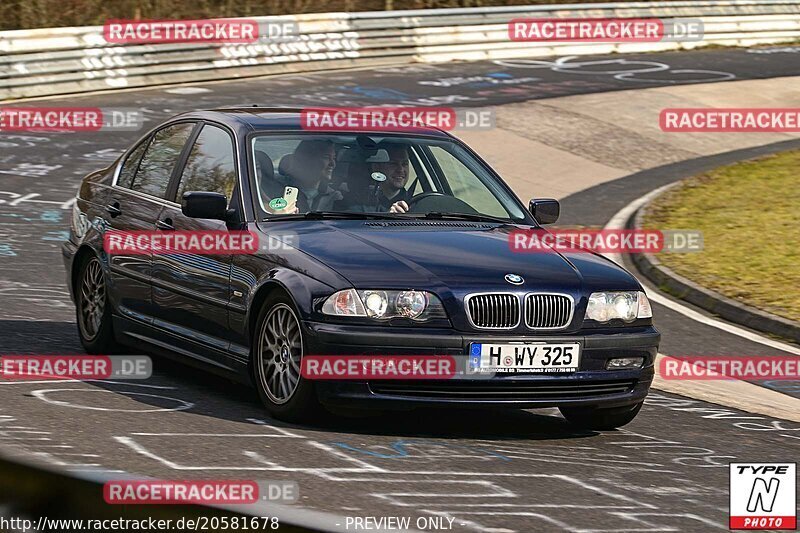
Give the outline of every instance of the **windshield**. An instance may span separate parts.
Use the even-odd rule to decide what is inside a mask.
[[[251,146],[260,219],[312,213],[347,214],[376,214],[416,216],[453,216],[494,219],[512,222],[526,221],[527,217],[518,200],[473,156],[459,144],[449,141],[406,136],[344,135],[286,135],[265,134],[252,137]]]

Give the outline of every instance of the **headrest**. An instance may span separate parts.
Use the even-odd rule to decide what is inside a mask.
[[[255,155],[256,169],[259,180],[261,183],[265,180],[274,180],[274,166],[270,157],[264,152],[259,150],[255,150]]]
[[[282,157],[279,164],[278,172],[282,175],[287,177],[291,175],[292,168],[294,156],[294,154],[287,154]]]

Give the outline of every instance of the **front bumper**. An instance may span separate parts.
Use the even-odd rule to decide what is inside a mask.
[[[416,406],[459,405],[466,407],[492,407],[503,406],[521,408],[572,406],[616,407],[638,403],[647,396],[654,374],[654,362],[661,336],[652,326],[627,328],[623,331],[597,330],[564,335],[547,335],[513,336],[477,334],[466,334],[450,329],[374,327],[305,322],[305,353],[319,355],[436,355],[466,356],[472,342],[494,343],[547,341],[552,342],[579,342],[581,346],[581,362],[577,372],[570,374],[499,374],[491,378],[458,377],[448,380],[317,381],[316,386],[319,399],[325,404],[345,407],[412,408]],[[644,357],[644,366],[637,369],[612,371],[604,370],[607,360],[614,357]]]

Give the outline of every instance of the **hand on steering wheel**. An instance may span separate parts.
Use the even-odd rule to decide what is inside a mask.
[[[392,213],[405,213],[409,211],[409,205],[404,201],[398,201],[391,205],[389,212]]]

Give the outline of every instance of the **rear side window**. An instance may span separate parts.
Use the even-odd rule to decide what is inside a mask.
[[[221,128],[205,124],[190,153],[183,171],[177,193],[179,203],[184,192],[194,191],[217,192],[225,195],[230,201],[236,182],[236,173],[234,161],[234,148],[231,136]]]
[[[117,185],[126,188],[131,188],[137,168],[144,152],[149,143],[149,137],[148,139],[139,144],[130,154],[123,165],[117,180]]]
[[[163,129],[157,132],[142,158],[130,188],[139,192],[160,198],[165,198],[171,175],[178,161],[182,151],[195,125],[194,123],[181,123]]]

